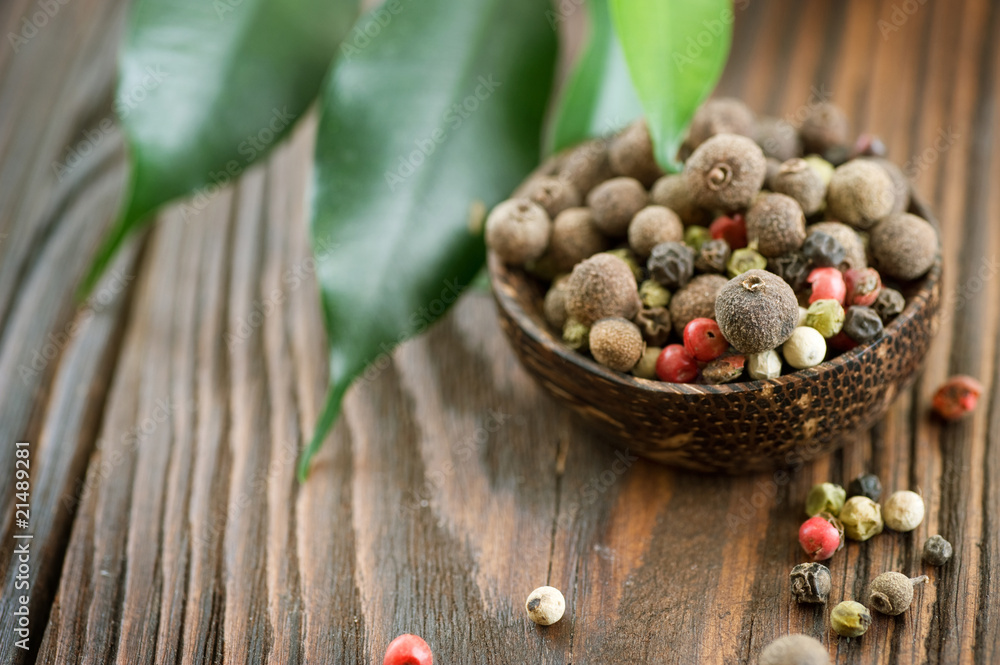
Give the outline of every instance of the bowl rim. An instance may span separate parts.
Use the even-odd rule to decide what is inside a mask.
[[[795,388],[832,371],[840,369],[867,354],[872,353],[892,335],[913,319],[927,304],[928,296],[940,281],[942,270],[942,253],[939,241],[939,249],[933,265],[921,279],[919,289],[908,301],[904,310],[885,327],[883,335],[873,343],[860,345],[814,367],[799,370],[771,379],[745,381],[716,385],[667,382],[640,378],[626,373],[620,373],[605,367],[594,360],[567,347],[555,339],[551,332],[536,323],[536,319],[525,311],[511,292],[515,289],[510,280],[514,272],[524,272],[519,268],[510,268],[490,249],[487,262],[492,292],[497,303],[526,335],[562,360],[623,387],[655,393],[678,395],[698,395],[760,391],[769,386],[773,388]],[[910,206],[907,211],[923,218],[932,224],[940,237],[940,226],[930,210],[911,190]]]

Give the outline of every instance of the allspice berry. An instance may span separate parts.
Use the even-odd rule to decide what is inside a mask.
[[[663,347],[668,340],[672,329],[672,323],[669,311],[665,306],[642,308],[634,318],[634,322],[642,335],[643,340],[649,345]]]
[[[839,267],[843,269],[863,269],[867,267],[866,249],[862,239],[855,229],[843,223],[831,221],[812,224],[807,227],[807,237],[815,233],[823,233],[832,237],[844,248],[844,257]]]
[[[589,326],[601,319],[615,317],[630,319],[638,312],[640,305],[636,280],[632,271],[624,261],[617,257],[607,253],[599,253],[577,264],[567,281],[567,291],[566,310],[569,316],[585,326]]]
[[[831,610],[830,621],[831,628],[839,635],[845,637],[861,637],[871,625],[872,618],[867,608],[859,602],[847,600],[840,603]]]
[[[607,141],[603,139],[595,139],[584,143],[570,150],[563,161],[558,173],[560,179],[566,180],[574,186],[581,196],[585,196],[595,187],[613,176],[609,162]]]
[[[945,539],[939,535],[933,535],[925,541],[922,550],[922,559],[924,563],[934,566],[942,566],[950,560],[953,555],[953,546]]]
[[[762,650],[758,660],[758,665],[830,665],[829,654],[820,641],[812,637],[800,634],[794,634],[779,638],[770,643]]]
[[[662,242],[653,247],[646,264],[650,277],[669,289],[676,289],[685,286],[693,275],[694,267],[694,253],[692,249],[682,242]]]
[[[759,196],[747,212],[746,217],[747,236],[750,243],[757,242],[757,251],[765,257],[777,257],[800,248],[806,239],[805,218],[802,209],[795,199],[784,194],[770,193]]]
[[[552,224],[548,215],[540,205],[528,199],[521,198],[507,200],[497,205],[488,216],[485,227],[485,243],[506,263],[512,265],[521,265],[541,257],[548,245],[551,233]]]
[[[582,201],[581,195],[575,187],[566,179],[550,176],[537,176],[528,181],[523,189],[522,196],[531,199],[543,207],[551,218],[555,218],[559,213],[568,208],[580,206]]]
[[[827,602],[832,585],[832,578],[830,570],[824,565],[817,562],[809,562],[795,565],[790,574],[792,598],[799,603],[823,604]]]
[[[557,330],[562,330],[568,317],[566,310],[566,302],[568,293],[567,284],[568,275],[555,279],[545,296],[543,310],[545,318],[548,324]]]
[[[906,611],[912,603],[914,592],[914,587],[927,581],[927,576],[910,578],[898,572],[887,572],[879,575],[870,583],[868,590],[868,602],[872,609],[890,616],[896,616]]]
[[[650,205],[640,210],[634,217],[628,227],[628,237],[629,245],[639,258],[648,258],[654,246],[666,242],[682,242],[684,234],[684,228],[680,217],[673,211],[668,208],[657,205]]]
[[[562,211],[554,218],[549,246],[549,254],[557,269],[563,271],[569,271],[579,262],[593,255],[606,250],[610,244],[607,238],[597,228],[590,209],[582,207],[573,207]]]
[[[622,318],[606,318],[598,321],[590,328],[589,343],[590,350],[595,360],[608,368],[622,372],[630,371],[639,361],[646,346],[638,327],[630,321]]]
[[[917,528],[924,518],[925,508],[923,499],[913,491],[897,491],[890,495],[883,507],[883,515],[886,526],[895,531],[902,532],[909,532]]]
[[[801,140],[797,131],[790,123],[785,120],[771,117],[758,118],[754,133],[754,139],[761,147],[766,157],[775,159],[782,162],[798,157],[802,154],[802,147]]]
[[[719,134],[703,142],[685,163],[684,176],[695,203],[701,207],[726,211],[740,210],[749,207],[763,185],[766,174],[766,160],[760,147],[749,138],[733,134]]]
[[[610,237],[624,237],[631,221],[637,212],[648,204],[648,195],[641,183],[633,178],[617,177],[606,181],[595,187],[587,196],[587,204],[593,212],[595,223],[601,232]]]
[[[891,214],[900,213],[906,211],[909,206],[910,196],[910,181],[900,168],[896,164],[889,160],[881,157],[865,157],[869,160],[885,169],[893,184],[894,202]]]
[[[799,130],[805,152],[821,154],[836,146],[841,146],[847,143],[849,139],[849,123],[846,115],[840,108],[829,102],[821,102],[812,106],[802,123]]]
[[[651,203],[669,208],[675,212],[682,220],[685,225],[707,226],[713,220],[711,212],[697,205],[683,175],[679,174],[670,174],[659,178],[654,184],[650,192],[650,199]]]
[[[795,328],[799,313],[797,299],[790,286],[778,276],[763,270],[751,270],[729,281],[719,293],[715,307],[716,319],[724,336],[735,349],[748,354],[758,353],[778,347],[789,338]]]
[[[608,152],[609,162],[613,172],[617,175],[634,178],[649,187],[664,173],[655,159],[652,142],[646,121],[642,118],[632,123],[624,130],[610,141]]]
[[[686,286],[676,292],[671,299],[669,308],[674,329],[677,335],[681,336],[686,325],[695,318],[707,318],[716,319],[716,303],[719,292],[726,286],[727,280],[723,275],[708,274],[694,277]]]
[[[871,233],[870,248],[874,262],[881,273],[902,280],[913,280],[922,276],[933,266],[940,248],[936,230],[928,221],[909,213],[901,213],[888,217],[877,224]]]
[[[696,148],[711,137],[721,134],[735,134],[752,137],[756,128],[755,118],[754,114],[746,104],[739,99],[731,98],[718,98],[706,101],[696,112],[692,119],[688,134],[687,142],[691,147]]]
[[[840,166],[835,170],[828,188],[827,198],[828,212],[831,217],[859,229],[866,230],[872,227],[881,219],[889,215],[893,208],[895,199],[892,181],[886,170],[869,160],[855,159]]]
[[[544,626],[552,625],[561,619],[565,611],[565,599],[559,590],[550,586],[542,586],[531,592],[526,601],[526,610],[529,617],[534,623]]]
[[[827,186],[818,172],[809,165],[803,158],[793,158],[781,164],[777,172],[769,181],[769,188],[775,192],[792,197],[801,207],[805,215],[809,216],[815,214],[823,207],[826,194]]]

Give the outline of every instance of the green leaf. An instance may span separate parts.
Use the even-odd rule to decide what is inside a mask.
[[[132,167],[127,197],[116,224],[104,242],[80,290],[89,292],[124,239],[163,203],[204,187],[207,192],[229,183],[276,144],[315,98],[340,42],[358,14],[358,0],[135,0],[128,18],[119,65],[119,78],[115,106],[127,135]]]
[[[614,31],[607,0],[588,0],[590,31],[585,49],[575,65],[562,94],[549,137],[549,152],[554,152],[581,142],[585,139],[602,136],[618,131],[641,114],[641,106],[631,81],[622,48]]]
[[[688,126],[697,108],[708,96],[718,81],[727,58],[731,41],[734,15],[731,0],[610,0],[616,31],[623,45],[630,73],[648,121],[657,160],[664,169],[675,171],[679,169],[676,157]]]
[[[351,60],[339,62],[324,90],[317,144],[311,231],[330,347],[330,390],[315,432],[300,461],[299,474],[304,480],[311,459],[336,420],[345,391],[373,360],[388,354],[398,343],[423,331],[454,301],[484,262],[481,224],[487,208],[506,197],[538,160],[542,122],[553,74],[557,40],[544,15],[547,4],[536,0],[408,0],[372,43]],[[382,363],[375,363],[368,372],[377,373]]]

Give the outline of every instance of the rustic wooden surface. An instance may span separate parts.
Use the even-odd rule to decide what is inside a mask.
[[[1000,109],[1000,3],[977,0],[925,3],[906,0],[738,1],[736,40],[721,90],[745,98],[757,110],[794,117],[816,92],[830,94],[865,129],[880,133],[942,219],[946,268],[943,324],[925,372],[875,429],[787,478],[768,473],[735,478],[686,474],[617,455],[532,383],[505,344],[489,296],[471,293],[430,333],[402,347],[355,387],[307,485],[296,484],[294,459],[317,414],[324,387],[324,338],[302,220],[313,129],[308,121],[265,165],[249,170],[236,187],[213,195],[189,220],[175,206],[122,255],[92,308],[76,309],[72,292],[113,213],[126,174],[120,133],[101,124],[111,113],[114,56],[124,0],[68,0],[16,53],[5,36],[40,9],[35,0],[7,0],[0,11],[0,323],[0,441],[9,460],[18,439],[32,443],[31,652],[13,647],[13,473],[2,473],[0,662],[37,663],[375,663],[392,637],[410,631],[426,637],[440,663],[751,663],[770,639],[797,630],[821,637],[838,663],[1000,663],[1000,294]],[[886,569],[919,573],[918,549],[926,535],[941,533],[955,544],[955,557],[898,619],[879,617],[862,640],[836,639],[825,627],[826,612],[791,605],[786,572],[801,559],[795,536],[804,494],[816,480],[846,481],[863,470],[877,472],[888,489],[920,488],[928,500],[928,517],[913,535],[886,534],[865,545],[851,544],[833,559],[834,601],[859,596],[870,578]],[[974,418],[946,427],[926,417],[930,396],[946,375],[976,374],[989,390]],[[566,592],[568,614],[558,625],[541,630],[524,619],[523,602],[529,590],[547,582]],[[74,147],[80,155],[60,178],[54,170]]]

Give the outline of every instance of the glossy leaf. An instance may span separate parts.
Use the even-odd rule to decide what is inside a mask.
[[[613,18],[618,36],[622,43],[632,80],[648,121],[657,160],[664,169],[678,171],[677,153],[695,111],[711,92],[721,75],[730,47],[734,14],[731,0],[610,0]]]
[[[373,42],[352,59],[339,62],[323,92],[317,143],[311,231],[330,347],[330,389],[317,429],[300,462],[300,477],[304,479],[311,459],[336,420],[345,391],[359,374],[376,375],[391,351],[398,343],[424,330],[452,304],[483,263],[484,251],[480,227],[487,208],[502,200],[538,161],[542,121],[551,85],[556,50],[555,35],[544,16],[547,4],[532,0],[408,0]]]
[[[554,152],[581,142],[585,139],[608,135],[619,130],[641,114],[641,106],[630,78],[623,51],[613,27],[607,0],[588,0],[587,6],[590,26],[588,39],[583,52],[576,63],[563,91],[549,136],[549,151]]]
[[[161,204],[197,190],[208,193],[229,183],[278,143],[316,96],[341,41],[357,16],[359,0],[134,0],[125,29],[115,106],[125,130],[131,156],[131,181],[118,221],[104,242],[81,289],[85,293],[89,291],[129,232],[141,225]]]

